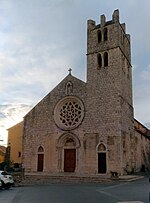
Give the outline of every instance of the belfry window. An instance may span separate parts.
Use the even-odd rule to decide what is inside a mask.
[[[105,52],[103,57],[104,61],[104,67],[108,66],[108,54],[109,53]]]
[[[102,66],[102,59],[101,54],[99,54],[97,55],[98,67],[101,68]]]
[[[108,39],[108,31],[106,27],[103,32],[104,36],[104,41],[107,41]]]
[[[100,43],[102,39],[102,35],[100,30],[98,30],[97,35],[98,39],[98,43]]]

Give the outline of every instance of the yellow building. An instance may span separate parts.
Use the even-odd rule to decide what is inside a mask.
[[[12,126],[12,127],[8,129],[8,147],[10,147],[10,160],[12,163],[16,163],[21,164],[22,162],[22,143],[23,127],[23,121],[19,123],[14,126]]]

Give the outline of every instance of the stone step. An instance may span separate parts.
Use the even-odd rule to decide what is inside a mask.
[[[39,175],[35,174],[37,175],[25,175],[25,179],[21,182],[25,184],[35,184],[36,182],[36,184],[40,183],[38,184],[55,183],[59,183],[63,182],[67,183],[68,181],[68,183],[72,182],[76,183],[83,182],[97,183],[109,181],[110,183],[111,179],[107,177],[93,176],[84,176],[78,175],[80,176],[76,175]]]
[[[111,178],[110,176],[104,175],[92,175],[84,174],[66,173],[58,174],[40,173],[27,173],[23,176],[22,177],[20,182],[17,182],[16,180],[16,185],[28,185],[39,184],[58,183],[89,183],[98,183],[114,181],[131,181],[143,178],[143,176],[139,176],[131,175],[114,178],[115,177]]]

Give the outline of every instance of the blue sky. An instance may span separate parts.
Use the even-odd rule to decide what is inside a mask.
[[[30,108],[40,100],[60,82],[68,73],[69,68],[73,69],[73,75],[85,81],[86,79],[86,27],[88,19],[92,19],[99,23],[100,15],[105,14],[107,21],[111,19],[112,14],[115,9],[119,9],[120,13],[120,23],[126,23],[127,31],[131,36],[131,46],[133,73],[133,86],[134,100],[135,118],[144,124],[150,123],[150,36],[150,11],[150,0],[143,1],[139,0],[93,0],[20,0],[0,0],[0,139],[4,140],[1,144],[7,144],[7,136],[6,129],[20,121],[24,115],[28,112]]]

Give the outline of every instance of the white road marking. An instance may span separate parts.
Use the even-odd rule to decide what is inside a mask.
[[[119,203],[143,203],[145,202],[137,201],[128,201],[124,202],[116,202]]]

